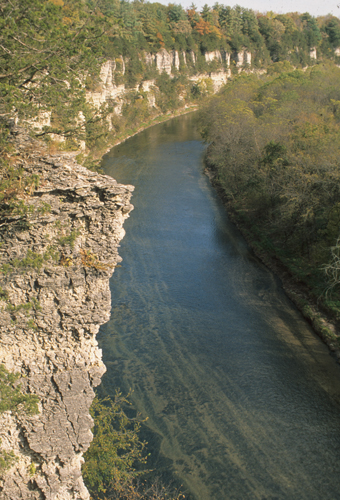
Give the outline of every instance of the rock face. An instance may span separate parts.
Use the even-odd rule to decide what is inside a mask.
[[[86,95],[87,101],[92,102],[94,106],[98,107],[107,101],[118,100],[118,101],[123,97],[126,92],[125,85],[116,85],[114,81],[114,76],[117,71],[117,62],[120,66],[119,73],[124,74],[125,70],[125,64],[122,57],[115,60],[108,60],[102,65],[99,77],[100,81],[100,86],[101,88],[97,91],[87,92]]]
[[[126,88],[124,84],[116,85],[115,80],[115,75],[124,75],[125,71],[125,65],[129,61],[121,56],[114,60],[108,60],[102,65],[99,77],[100,83],[98,90],[87,92],[86,97],[88,102],[92,103],[95,107],[99,107],[103,104],[108,102],[114,105],[114,112],[119,115],[122,113],[122,108],[125,102],[126,95],[131,92],[132,88]],[[146,66],[154,66],[159,73],[166,72],[171,78],[175,70],[179,71],[180,67],[180,58],[177,50],[167,51],[166,49],[162,49],[154,54],[144,52],[141,59]],[[210,62],[215,61],[226,64],[227,70],[220,69],[215,86],[214,87],[216,92],[222,84],[226,82],[230,75],[229,69],[231,56],[228,52],[216,50],[212,52],[206,52],[204,55],[206,62]],[[135,91],[142,90],[148,93],[148,102],[150,107],[156,107],[156,101],[155,92],[157,92],[157,88],[154,81],[153,86],[148,86],[148,81],[142,81],[136,86]],[[237,61],[237,67],[241,68],[244,63],[251,64],[251,53],[243,51],[236,55]],[[196,56],[193,50],[187,52],[183,51],[181,55],[185,66],[190,62],[194,67],[196,64]],[[189,77],[189,80],[196,82],[197,74],[193,77]],[[113,128],[108,117],[108,128]],[[199,74],[199,79],[203,76]],[[207,73],[204,77],[208,77]],[[220,76],[224,74],[223,78]]]
[[[164,49],[162,49],[155,55],[155,60],[157,69],[161,74],[164,70],[167,74],[171,75],[171,68],[173,61],[173,55]]]
[[[178,51],[174,50],[175,51],[172,51],[173,62],[173,66],[178,70],[179,70],[180,63]]]
[[[314,48],[310,48],[310,50],[309,55],[311,59],[317,60],[317,52],[316,47],[312,47]]]
[[[251,65],[251,52],[248,51],[244,49],[234,54],[234,59],[236,63],[236,67],[241,68],[244,64]]]
[[[123,223],[132,208],[129,201],[134,187],[121,185],[112,178],[89,171],[77,164],[70,155],[50,156],[27,137],[22,136],[16,143],[19,161],[24,170],[23,176],[39,175],[39,187],[30,195],[22,199],[29,209],[23,220],[17,215],[2,216],[0,223],[1,255],[0,260],[2,297],[0,301],[1,330],[0,361],[9,371],[21,373],[21,391],[38,395],[40,411],[38,415],[28,416],[7,412],[0,414],[1,450],[13,450],[18,459],[0,483],[0,500],[41,499],[52,500],[89,500],[89,495],[81,477],[82,455],[90,445],[92,421],[88,411],[95,394],[93,388],[98,385],[105,370],[95,336],[101,324],[108,321],[111,307],[109,280],[114,268],[120,260],[117,249],[124,234]],[[31,153],[19,154],[29,149]]]
[[[212,81],[213,85],[214,92],[216,93],[221,87],[227,83],[227,79],[231,76],[231,71],[229,70],[226,72],[214,72],[210,73],[210,77]]]
[[[206,62],[211,62],[215,60],[222,62],[222,55],[220,51],[218,50],[210,52],[205,52],[204,56]]]

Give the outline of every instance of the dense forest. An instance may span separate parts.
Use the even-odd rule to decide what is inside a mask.
[[[229,53],[237,52],[243,49],[251,51],[253,55],[253,65],[262,68],[272,62],[288,60],[294,65],[310,63],[310,50],[316,49],[320,57],[334,57],[334,51],[340,44],[340,26],[339,19],[333,16],[315,18],[307,13],[276,14],[272,12],[261,14],[239,6],[231,7],[217,3],[212,7],[205,5],[200,13],[193,3],[187,11],[177,4],[171,4],[164,6],[158,3],[130,2],[104,0],[98,3],[98,7],[103,15],[121,27],[120,36],[110,37],[110,43],[105,50],[105,55],[110,58],[113,54],[129,56],[136,61],[136,51],[156,52],[161,49],[184,51],[194,51],[199,60],[206,51],[223,50]]]

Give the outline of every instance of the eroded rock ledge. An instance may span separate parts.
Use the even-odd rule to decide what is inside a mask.
[[[82,456],[92,439],[89,408],[94,397],[93,388],[98,385],[105,370],[95,336],[101,325],[109,320],[111,304],[109,278],[120,260],[117,249],[124,234],[123,223],[132,208],[129,201],[134,187],[121,185],[110,177],[91,172],[78,165],[70,155],[49,155],[37,150],[38,144],[26,139],[26,145],[22,138],[17,145],[18,152],[24,148],[25,154],[18,155],[25,175],[39,175],[39,186],[31,196],[23,197],[23,202],[29,210],[23,222],[19,215],[3,216],[0,222],[0,247],[1,287],[0,309],[1,323],[0,360],[8,370],[22,373],[21,386],[24,392],[36,394],[40,397],[40,415],[27,417],[9,412],[0,414],[1,449],[13,450],[18,459],[0,484],[0,499],[46,499],[51,500],[88,499],[89,495],[81,477]]]

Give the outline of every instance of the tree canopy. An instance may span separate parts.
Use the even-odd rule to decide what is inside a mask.
[[[80,0],[0,0],[0,115],[7,116],[15,113],[19,116],[31,116],[63,103],[67,105],[83,98],[82,90],[84,73],[92,70],[97,66],[102,54],[103,42],[109,30],[109,24],[94,4],[90,5]]]

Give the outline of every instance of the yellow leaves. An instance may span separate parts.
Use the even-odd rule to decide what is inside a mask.
[[[330,99],[330,103],[331,101],[333,115],[338,119],[340,118],[340,100]]]
[[[80,250],[81,264],[85,267],[90,267],[94,268],[98,270],[108,270],[112,269],[112,265],[101,262],[98,258],[98,256],[89,250],[82,249]]]
[[[269,11],[267,12],[265,17],[267,17],[269,19],[275,19],[276,15],[277,15],[276,13],[272,11]]]
[[[165,45],[162,34],[159,32],[157,32],[156,36],[160,44],[160,46],[164,48],[165,46]]]
[[[275,109],[278,103],[278,100],[272,97],[268,97],[264,96],[260,101],[255,100],[251,102],[252,106],[254,110],[257,114],[262,114],[267,111],[271,112]]]
[[[211,78],[202,78],[197,81],[196,85],[202,95],[209,95],[213,93],[213,83]]]
[[[254,114],[252,110],[245,101],[239,99],[235,99],[230,102],[224,102],[221,107],[223,111],[222,112],[225,119],[228,120],[228,123],[232,123],[242,118],[247,118],[252,123],[255,119]]]
[[[72,258],[68,257],[63,254],[62,253],[59,263],[60,265],[65,267],[69,267],[73,266],[73,262]]]
[[[318,162],[323,157],[325,161],[333,163],[334,159],[334,153],[339,146],[339,125],[326,113],[319,114],[315,113],[306,113],[297,117],[291,137],[294,144],[294,149],[303,151],[303,155],[313,155]]]
[[[221,39],[223,35],[222,34],[220,30],[215,26],[212,26],[211,29],[211,33],[215,34],[219,39]]]
[[[65,6],[64,5],[64,1],[62,0],[48,0],[56,6],[61,7]]]
[[[273,39],[278,42],[282,39],[281,38],[285,31],[285,27],[279,20],[275,19],[274,19],[272,23],[273,30],[274,34],[273,35]]]

